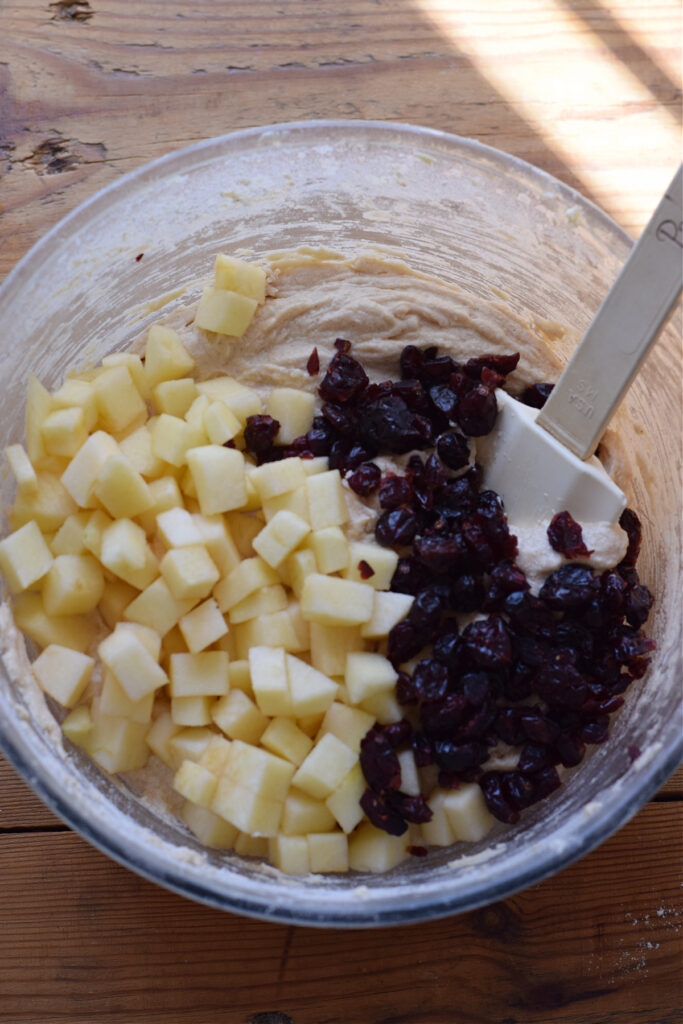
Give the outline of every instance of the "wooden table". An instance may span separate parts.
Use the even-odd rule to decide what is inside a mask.
[[[173,149],[234,128],[296,119],[361,118],[413,122],[477,138],[543,167],[596,201],[633,235],[640,231],[677,162],[680,145],[680,8],[678,0],[339,0],[201,0],[192,4],[162,0],[8,0],[0,9],[0,278],[63,215],[121,174]],[[0,763],[0,1022],[231,1024],[525,1024],[529,1022],[611,1022],[662,1024],[680,1020],[683,908],[681,901],[683,775],[680,771],[618,835],[559,876],[489,908],[437,923],[373,932],[320,932],[249,921],[208,909],[168,894],[112,863],[51,816],[5,763]]]

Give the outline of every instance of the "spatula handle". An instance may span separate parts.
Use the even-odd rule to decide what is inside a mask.
[[[630,255],[536,421],[580,458],[585,459],[593,453],[606,427],[683,289],[683,168],[682,164]]]

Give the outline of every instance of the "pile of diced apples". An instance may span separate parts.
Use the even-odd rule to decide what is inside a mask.
[[[369,823],[358,802],[366,786],[359,762],[360,741],[373,724],[400,720],[403,713],[393,693],[397,672],[380,651],[390,628],[407,614],[413,598],[387,590],[398,559],[393,551],[347,538],[348,509],[341,477],[324,459],[289,458],[257,467],[243,453],[246,418],[264,411],[259,395],[230,377],[196,380],[193,360],[175,331],[157,324],[148,331],[143,359],[132,351],[106,356],[98,368],[72,374],[52,395],[32,376],[27,391],[26,448],[16,443],[5,451],[18,488],[9,516],[12,533],[0,542],[0,567],[12,595],[15,625],[42,650],[31,667],[43,691],[68,710],[62,732],[111,773],[143,768],[152,752],[170,767],[186,825],[205,845],[266,857],[285,873],[385,871],[406,858],[408,844],[444,844],[482,838],[492,823],[477,786],[431,791],[432,822],[392,838]],[[204,290],[194,322],[204,330],[240,337],[265,297],[265,272],[257,265],[219,255],[214,286]],[[311,428],[315,395],[290,388],[273,388],[264,409],[281,423],[278,441],[285,445]],[[418,795],[422,783],[410,750],[400,754],[403,791]]]

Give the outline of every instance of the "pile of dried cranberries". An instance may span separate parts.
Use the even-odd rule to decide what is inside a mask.
[[[323,405],[309,432],[284,448],[273,443],[279,425],[268,416],[251,416],[245,436],[248,448],[259,463],[291,456],[326,456],[363,498],[376,493],[381,511],[375,529],[377,543],[397,549],[400,556],[390,589],[416,596],[410,614],[389,633],[388,656],[396,667],[411,661],[412,671],[400,671],[396,697],[407,710],[404,721],[371,729],[361,746],[361,764],[368,786],[361,803],[372,823],[394,835],[404,834],[408,822],[426,822],[432,814],[424,798],[403,794],[397,750],[410,745],[419,766],[436,765],[440,787],[457,787],[461,781],[479,783],[491,813],[502,822],[515,823],[521,811],[560,787],[557,766],[578,766],[587,746],[607,740],[610,715],[622,706],[625,689],[645,672],[655,643],[641,633],[654,599],[635,571],[642,529],[635,513],[626,508],[619,522],[628,535],[628,552],[616,568],[597,574],[579,561],[570,561],[547,577],[538,596],[532,596],[524,574],[515,563],[517,540],[510,532],[500,496],[481,487],[481,469],[471,462],[469,438],[489,434],[497,417],[496,389],[517,366],[519,354],[481,356],[461,364],[434,348],[404,347],[400,359],[401,380],[370,383],[362,365],[350,355],[350,342],[338,338],[335,353],[318,389]],[[571,560],[589,556],[578,525],[567,512],[560,512],[548,526],[549,543]],[[484,770],[491,751],[500,742],[521,750],[515,770]],[[404,473],[382,473],[374,457],[409,454]],[[528,404],[540,409],[553,386],[538,382],[520,396]],[[316,350],[307,364],[312,376],[319,370]],[[456,615],[472,619],[460,629]]]

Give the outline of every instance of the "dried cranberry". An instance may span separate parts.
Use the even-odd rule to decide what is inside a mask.
[[[388,637],[388,658],[394,665],[406,662],[418,654],[424,645],[424,641],[418,629],[410,621],[404,620],[396,624],[391,630]]]
[[[403,454],[415,449],[429,447],[433,442],[432,428],[429,420],[411,411],[402,398],[394,394],[386,394],[373,401],[364,402],[358,409],[358,435],[361,442],[370,450],[381,451],[385,453]]]
[[[559,728],[555,722],[549,717],[538,711],[526,710],[521,713],[520,724],[521,728],[525,736],[530,740],[535,743],[545,744],[549,745],[555,742],[559,733]]]
[[[641,627],[646,621],[654,601],[652,594],[646,586],[640,584],[631,588],[627,595],[624,606],[624,613],[629,624],[635,628]]]
[[[457,627],[453,621],[453,627],[452,631],[445,633],[437,638],[434,643],[433,650],[434,657],[448,668],[453,673],[458,672],[464,661],[464,648],[461,640],[457,632]]]
[[[349,485],[356,493],[364,497],[368,496],[378,487],[381,477],[381,472],[378,466],[371,462],[364,462],[353,472],[346,478]]]
[[[497,713],[494,725],[494,729],[497,736],[504,742],[512,746],[519,746],[524,742],[525,734],[522,724],[522,710],[518,708],[501,708]]]
[[[414,733],[412,740],[412,747],[417,767],[425,767],[434,763],[433,749],[431,741],[425,736],[419,733]]]
[[[517,770],[526,774],[534,773],[553,764],[553,755],[548,746],[542,744],[526,743],[522,749],[517,766]]]
[[[519,398],[522,403],[533,408],[541,409],[544,405],[553,389],[554,385],[550,383],[538,382],[525,388]]]
[[[409,503],[413,496],[413,488],[411,483],[407,478],[393,474],[385,476],[380,485],[379,494],[379,503],[381,507],[388,510],[392,510]]]
[[[417,522],[414,514],[410,509],[400,508],[395,510],[384,512],[377,521],[375,529],[375,536],[378,543],[385,547],[396,546],[405,546],[411,544],[415,537],[417,530]]]
[[[477,357],[470,358],[465,365],[465,372],[474,379],[480,380],[484,368],[491,370],[500,375],[505,376],[514,371],[519,363],[520,352],[509,354],[489,354]]]
[[[506,597],[511,593],[528,591],[529,585],[525,575],[514,562],[504,561],[497,565],[491,570],[489,589],[483,602],[483,610],[496,610],[501,607]]]
[[[346,354],[351,350],[351,343],[349,340],[341,338],[336,338],[334,344],[335,348],[339,353]]]
[[[585,747],[581,740],[568,734],[564,734],[559,736],[555,743],[555,749],[564,767],[573,767],[579,764],[583,758],[585,753]]]
[[[547,535],[552,548],[568,558],[589,557],[594,551],[588,549],[583,541],[582,528],[574,519],[569,512],[565,510],[554,515],[547,529]]]
[[[326,373],[319,387],[319,394],[323,401],[344,404],[359,396],[368,384],[368,377],[360,363],[344,351],[337,351],[330,363]]]
[[[409,380],[393,381],[391,385],[391,392],[401,398],[412,412],[416,412],[426,416],[430,410],[428,396],[419,380]]]
[[[431,574],[428,568],[415,557],[404,557],[399,559],[396,569],[392,578],[390,589],[395,592],[410,594],[415,594],[431,580]]]
[[[455,579],[451,586],[450,603],[453,610],[463,613],[470,613],[476,611],[481,605],[484,599],[485,591],[481,577],[470,574],[464,574]]]
[[[418,697],[415,691],[412,678],[408,673],[402,671],[398,673],[398,678],[395,685],[395,690],[397,701],[403,705],[410,705],[418,703]]]
[[[366,580],[370,578],[375,575],[375,571],[369,563],[365,560],[360,560],[358,564],[358,570],[362,580]]]
[[[486,619],[473,622],[466,626],[462,633],[462,638],[467,654],[475,664],[485,669],[491,669],[504,668],[511,662],[512,654],[511,638],[505,621],[499,616],[491,615]]]
[[[360,745],[360,763],[363,774],[369,786],[377,792],[382,792],[388,789],[397,789],[401,782],[401,771],[398,759],[388,739],[384,734],[381,727],[374,726],[363,738]]]
[[[433,585],[418,593],[410,609],[409,618],[416,626],[424,631],[426,635],[431,637],[438,626],[442,615],[447,608],[449,592],[447,585]]]
[[[452,737],[463,720],[467,707],[467,701],[464,695],[459,693],[448,693],[441,700],[427,701],[420,706],[420,721],[424,734],[431,739],[447,739]]]
[[[541,668],[535,679],[534,688],[537,694],[545,700],[548,704],[571,708],[579,708],[587,697],[587,681],[567,657],[563,657],[561,652],[557,652],[553,660]]]
[[[533,782],[519,771],[509,771],[501,773],[501,782],[503,791],[510,806],[516,810],[520,811],[530,806],[534,801],[534,795]]]
[[[466,546],[461,538],[457,536],[442,537],[438,536],[424,536],[417,539],[415,546],[415,552],[430,570],[435,573],[453,572],[466,561],[467,553]]]
[[[267,457],[272,449],[274,441],[280,429],[280,423],[271,416],[258,414],[247,417],[244,433],[244,439],[247,450],[255,455],[259,463]]]
[[[330,425],[337,436],[346,437],[352,440],[355,436],[356,432],[356,420],[354,410],[341,404],[329,402],[322,405],[322,414],[325,419]]]
[[[320,363],[317,347],[314,347],[307,361],[307,371],[310,376],[315,376],[319,373]]]
[[[458,431],[454,430],[441,435],[437,442],[437,451],[440,459],[447,467],[453,470],[461,469],[468,463],[470,455],[470,446],[466,437]]]
[[[392,748],[396,748],[410,740],[412,733],[412,727],[410,723],[407,719],[401,719],[400,721],[391,723],[382,727],[382,734]]]
[[[499,820],[507,824],[515,824],[519,818],[519,813],[510,802],[502,784],[501,772],[485,772],[478,781],[484,795],[487,807],[491,814]]]
[[[625,508],[620,517],[619,524],[623,530],[627,533],[628,539],[628,546],[627,551],[622,561],[626,566],[635,566],[639,555],[642,538],[642,529],[640,521],[636,513],[631,508]]]
[[[600,744],[607,740],[609,733],[609,718],[607,714],[600,715],[584,724],[579,731],[578,737],[584,744]]]
[[[334,431],[326,419],[322,416],[315,416],[312,426],[306,435],[308,446],[315,456],[328,456],[335,438]]]
[[[404,820],[416,824],[420,824],[425,823],[431,820],[433,813],[422,796],[412,796],[399,791],[395,791],[387,795],[387,799],[393,809],[399,813]]]
[[[412,856],[418,857],[420,858],[428,856],[428,851],[425,847],[417,845],[410,845],[406,847],[407,852]]]
[[[549,575],[541,588],[539,596],[554,611],[571,611],[583,609],[599,592],[599,581],[588,567],[580,565],[568,564],[562,566]]]
[[[485,745],[476,742],[466,743],[457,743],[447,740],[436,740],[433,745],[436,762],[444,771],[458,773],[481,764],[488,758],[488,751]]]
[[[400,357],[400,363],[401,375],[403,379],[419,379],[424,363],[424,358],[423,354],[419,349],[412,345],[407,345],[402,351]]]
[[[472,437],[483,436],[491,432],[496,420],[498,407],[495,392],[482,385],[478,385],[461,397],[457,411],[457,420],[458,424],[465,434]]]
[[[407,825],[401,814],[393,808],[377,794],[370,789],[366,789],[360,800],[361,807],[373,825],[391,835],[398,836],[403,835],[407,830]]]
[[[508,594],[503,603],[503,609],[515,627],[523,629],[532,635],[541,638],[553,638],[556,628],[556,622],[553,614],[543,601],[527,592],[521,590]]]
[[[439,498],[439,509],[456,511],[466,515],[476,509],[477,494],[469,474],[447,482]]]
[[[556,769],[553,765],[536,773],[532,778],[534,797],[534,803],[542,800],[560,787],[561,781]]]
[[[449,683],[449,675],[447,667],[432,657],[419,662],[413,673],[413,687],[420,700],[428,701],[438,701],[446,694]]]

